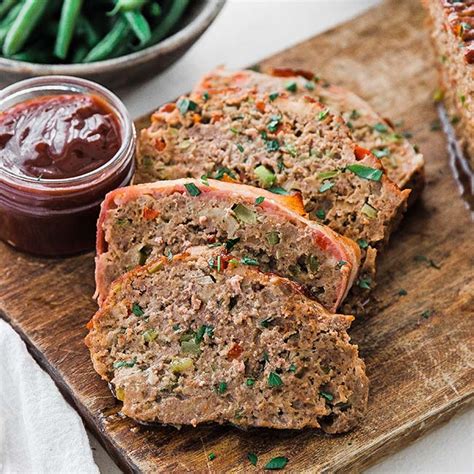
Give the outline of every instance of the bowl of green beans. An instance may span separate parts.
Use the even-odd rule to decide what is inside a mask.
[[[93,80],[114,88],[147,78],[162,71],[184,54],[209,26],[222,8],[225,0],[0,0],[0,85],[5,85],[28,77],[57,74],[78,76]]]

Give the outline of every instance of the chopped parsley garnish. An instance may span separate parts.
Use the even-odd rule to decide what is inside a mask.
[[[289,368],[288,371],[292,373],[296,373],[297,369],[296,365],[293,363],[292,363]]]
[[[317,217],[322,220],[324,220],[326,218],[326,214],[324,210],[322,209],[318,209],[315,213],[316,217]]]
[[[208,177],[207,175],[202,175],[201,177],[201,181],[205,186],[209,186]]]
[[[431,267],[439,270],[441,268],[440,265],[436,264],[433,260],[423,255],[416,255],[413,259],[417,262],[423,262],[427,264],[427,265]]]
[[[258,260],[254,258],[250,257],[244,257],[240,260],[242,264],[252,266],[258,266],[259,264]]]
[[[368,218],[373,219],[377,217],[378,211],[378,210],[369,204],[365,202],[361,209],[361,213],[362,213],[368,217]]]
[[[274,173],[263,165],[258,165],[254,170],[254,172],[258,179],[260,183],[263,187],[271,187],[275,182],[276,181],[276,177]]]
[[[144,312],[142,308],[138,303],[134,302],[131,309],[133,314],[134,314],[139,317],[142,317],[144,314]]]
[[[209,337],[213,337],[214,333],[214,327],[211,325],[201,325],[197,331],[195,335],[195,341],[198,345],[199,344],[201,343],[203,339],[206,333]]]
[[[269,376],[268,377],[268,385],[273,388],[281,386],[283,383],[283,382],[281,378],[278,374],[274,372],[270,372]]]
[[[206,90],[202,95],[203,100],[206,101],[210,98],[210,96],[208,92]]]
[[[268,123],[267,128],[269,131],[273,133],[276,132],[281,121],[281,116],[279,115],[273,115],[271,118],[270,122]]]
[[[343,266],[347,264],[347,262],[343,260],[342,260],[338,261],[338,262],[336,266],[337,269],[341,269]]]
[[[421,317],[425,319],[427,319],[432,315],[434,311],[430,309],[428,309],[426,310],[421,313]]]
[[[135,356],[132,360],[128,361],[120,361],[114,362],[113,367],[116,368],[120,368],[125,367],[129,368],[133,367],[136,363],[137,362],[137,358]]]
[[[404,289],[401,289],[398,291],[398,295],[401,296],[405,296],[409,293]]]
[[[361,114],[355,109],[353,109],[349,117],[351,120],[355,120],[359,118],[360,118]]]
[[[265,198],[262,196],[260,196],[255,199],[255,204],[258,205],[262,204],[264,202]]]
[[[249,224],[255,224],[257,221],[257,217],[256,213],[242,204],[238,203],[233,205],[232,209],[238,221]]]
[[[297,90],[297,83],[294,81],[290,81],[292,82],[288,82],[285,86],[285,89],[290,92],[296,92]]]
[[[381,159],[381,158],[390,156],[390,151],[388,148],[384,148],[382,149],[373,149],[372,152],[377,158]]]
[[[352,164],[347,166],[348,171],[349,170],[358,176],[365,179],[375,181],[380,181],[383,174],[382,170],[369,167],[359,164]]]
[[[360,288],[365,289],[371,289],[371,285],[372,281],[370,277],[366,277],[368,278],[360,278],[357,282],[357,284]]]
[[[185,115],[188,111],[192,111],[196,110],[197,106],[197,104],[188,98],[183,98],[178,101],[177,105],[179,110],[182,115]]]
[[[266,147],[268,151],[275,151],[279,150],[280,146],[278,140],[274,139],[270,140],[267,140],[266,143]]]
[[[212,453],[209,453],[208,457],[209,461],[213,461],[216,457],[215,453],[211,452]]]
[[[255,453],[251,452],[247,453],[247,458],[250,463],[255,466],[257,465],[258,459],[257,455]]]
[[[231,251],[234,246],[240,241],[240,237],[239,237],[232,239],[228,239],[225,243],[225,247],[227,251]]]
[[[285,167],[285,165],[282,158],[278,158],[280,159],[277,159],[277,166],[278,170],[280,173],[284,171]]]
[[[334,397],[333,395],[327,392],[321,391],[320,390],[319,394],[328,401],[333,401]]]
[[[232,133],[237,135],[240,134],[240,131],[235,128],[236,127],[231,127],[230,130]]]
[[[271,316],[265,319],[260,322],[260,326],[264,328],[268,328],[273,320],[274,318]]]
[[[340,173],[340,171],[336,169],[332,170],[326,171],[318,174],[318,178],[323,180],[335,177],[336,176]]]
[[[166,252],[166,256],[168,260],[168,261],[172,261],[173,259],[173,254],[171,250],[169,248]]]
[[[274,186],[270,188],[267,190],[275,194],[284,195],[288,195],[289,193],[288,191],[281,187],[277,186]]]
[[[267,242],[271,245],[275,245],[279,243],[280,241],[280,237],[278,232],[274,231],[267,233],[265,237],[266,237]]]
[[[173,331],[179,331],[180,329],[180,324],[176,324],[172,326]]]
[[[269,93],[269,97],[270,101],[274,101],[277,97],[278,99],[279,93],[277,92],[275,92],[270,94]]]
[[[315,89],[315,86],[313,82],[309,81],[308,80],[305,84],[305,87],[306,89],[311,91]]]
[[[227,175],[233,179],[237,179],[236,175],[235,174],[232,170],[227,167],[219,167],[213,179],[220,180],[225,176],[223,175]]]
[[[288,458],[281,456],[272,459],[265,465],[264,469],[269,470],[279,470],[284,468],[287,464],[289,460]]]
[[[324,181],[322,185],[320,186],[319,191],[321,193],[323,193],[329,190],[334,186],[334,182],[328,181]]]
[[[201,192],[197,186],[193,183],[185,183],[184,185],[187,191],[191,196],[195,197],[201,194]]]
[[[220,394],[222,394],[226,392],[228,387],[227,383],[223,381],[219,383],[217,387],[217,392]]]
[[[368,248],[369,244],[368,244],[367,240],[363,239],[359,239],[358,238],[357,243],[361,249],[365,249]]]
[[[318,116],[318,120],[321,121],[325,119],[328,115],[329,113],[329,109],[325,109],[324,111],[319,112]]]
[[[247,387],[248,385],[249,387],[254,385],[255,384],[255,380],[251,378],[247,378],[246,383]]]
[[[382,123],[378,123],[373,126],[373,128],[374,130],[380,133],[388,133],[389,130],[388,129],[386,125]]]
[[[236,146],[238,150],[242,153],[244,152],[244,148],[241,144],[237,144]]]

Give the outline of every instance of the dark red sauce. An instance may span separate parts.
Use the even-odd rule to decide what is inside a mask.
[[[0,166],[19,175],[49,179],[63,179],[85,174],[100,167],[114,156],[121,146],[120,127],[117,117],[103,100],[96,95],[72,94],[70,95],[44,96],[23,102],[0,113]]]

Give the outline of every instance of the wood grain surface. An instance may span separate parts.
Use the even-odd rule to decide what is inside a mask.
[[[289,457],[288,471],[304,472],[360,470],[408,443],[470,403],[474,399],[473,346],[474,322],[474,252],[473,225],[450,169],[444,134],[430,129],[430,124],[438,117],[431,99],[436,81],[428,38],[422,28],[423,16],[419,3],[412,0],[392,0],[350,22],[261,62],[263,67],[282,66],[315,70],[337,83],[353,89],[392,121],[403,120],[402,130],[410,130],[426,158],[427,186],[420,200],[410,210],[380,261],[378,285],[371,314],[355,322],[351,334],[366,362],[371,388],[368,416],[363,425],[347,435],[332,437],[310,430],[300,432],[261,430],[245,432],[231,427],[215,426],[182,429],[141,427],[120,415],[119,408],[104,382],[94,372],[82,339],[86,333],[85,324],[95,311],[92,254],[58,260],[31,258],[0,243],[0,313],[22,336],[32,353],[51,376],[123,469],[146,472],[239,472],[256,470],[245,458],[249,450],[259,455],[259,469],[272,457],[282,455]],[[215,452],[216,460],[208,461],[209,452]]]

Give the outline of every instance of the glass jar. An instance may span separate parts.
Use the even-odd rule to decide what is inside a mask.
[[[120,129],[121,146],[113,157],[97,168],[84,174],[66,178],[46,179],[27,176],[2,166],[1,149],[0,153],[0,239],[20,250],[42,256],[65,256],[93,249],[95,242],[96,225],[101,203],[106,193],[116,188],[128,185],[134,172],[134,158],[136,139],[134,126],[124,105],[119,98],[105,88],[93,82],[78,78],[65,76],[47,76],[21,81],[0,91],[0,113],[22,102],[42,96],[81,94],[98,96],[116,116]]]

